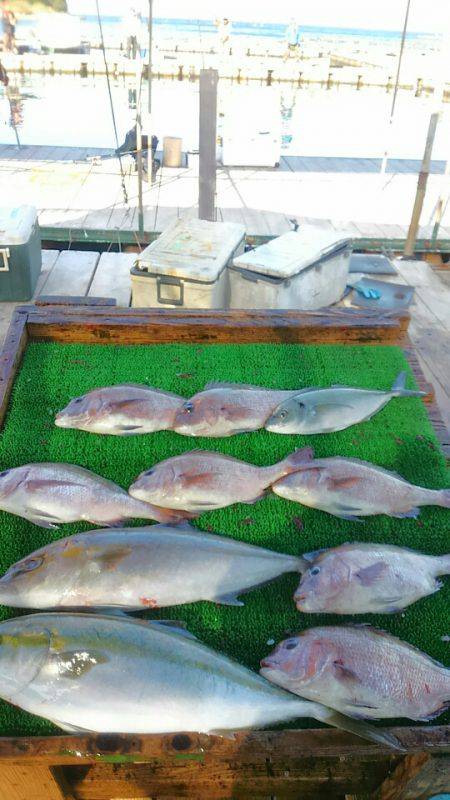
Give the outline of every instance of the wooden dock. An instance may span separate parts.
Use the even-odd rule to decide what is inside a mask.
[[[399,251],[405,238],[420,167],[419,160],[391,159],[385,176],[379,174],[380,160],[369,158],[335,158],[283,156],[278,169],[219,167],[217,175],[217,219],[243,223],[249,235],[276,235],[292,228],[291,219],[336,229],[346,228],[356,239],[375,241]],[[128,202],[124,202],[118,161],[109,149],[26,146],[0,145],[0,192],[11,205],[29,203],[38,208],[41,227],[45,229],[59,229],[79,240],[84,230],[123,231],[133,235],[138,226],[137,199],[137,177],[132,159],[128,156],[123,159]],[[198,175],[194,166],[187,165],[179,169],[165,168],[159,169],[154,185],[144,183],[144,229],[148,232],[160,231],[176,218],[197,213]],[[444,162],[434,160],[422,219],[425,223],[430,220],[441,188]],[[443,219],[438,246],[450,251],[450,206]],[[419,233],[420,240],[428,242],[433,227],[425,224]]]

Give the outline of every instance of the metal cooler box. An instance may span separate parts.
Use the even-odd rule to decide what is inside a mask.
[[[177,307],[215,309],[229,307],[229,283],[227,267],[234,257],[245,251],[245,227],[238,224],[192,220],[178,220],[140,254],[131,272],[132,296],[132,307]]]
[[[314,310],[338,302],[346,288],[352,244],[351,238],[347,233],[329,232],[310,226],[303,226],[298,232],[291,231],[235,259],[230,269],[230,308],[268,308]]]
[[[24,205],[14,208],[0,208],[0,301],[24,301],[32,299],[42,265],[42,256],[40,234],[36,211],[34,207]]]

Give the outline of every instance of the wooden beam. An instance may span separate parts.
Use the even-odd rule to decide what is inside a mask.
[[[389,777],[385,779],[381,785],[372,796],[371,800],[426,800],[430,797],[440,793],[450,791],[450,756],[433,756],[428,753],[418,753],[405,756]]]
[[[404,250],[404,256],[413,256],[415,251],[415,246],[420,223],[420,219],[424,202],[430,169],[431,159],[435,136],[440,115],[437,111],[430,115],[430,120],[422,164],[418,179],[416,194],[412,215]]]
[[[213,69],[202,69],[200,73],[200,100],[199,155],[199,218],[212,221],[216,220],[215,200],[216,196],[216,150],[217,128],[217,95],[218,71]]]
[[[27,766],[20,764],[7,764],[1,766],[0,775],[0,800],[72,800],[73,795],[66,781],[62,768],[53,768],[40,765]]]
[[[3,347],[0,363],[0,426],[2,425],[7,409],[10,396],[15,378],[24,353],[28,338],[28,334],[26,326],[28,315],[27,307],[18,307],[13,313]]]

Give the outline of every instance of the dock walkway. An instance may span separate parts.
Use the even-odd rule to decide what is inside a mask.
[[[220,220],[242,222],[250,235],[275,235],[291,229],[291,218],[350,231],[356,238],[365,237],[389,240],[405,238],[416,188],[420,161],[409,159],[391,159],[386,174],[379,175],[380,159],[283,156],[279,168],[247,168],[219,167],[217,174],[217,216]],[[38,208],[41,226],[76,230],[91,229],[136,231],[138,227],[137,178],[133,160],[128,155],[122,159],[128,202],[125,202],[121,186],[120,165],[112,150],[95,148],[77,148],[0,145],[0,193],[12,205],[28,202]],[[160,231],[175,219],[188,214],[195,214],[198,196],[198,173],[194,165],[178,168],[161,168],[154,184],[144,183],[144,227],[147,232]],[[445,180],[443,161],[433,161],[422,219],[425,225],[419,236],[429,237],[434,207]],[[443,220],[439,239],[450,240],[450,203]]]

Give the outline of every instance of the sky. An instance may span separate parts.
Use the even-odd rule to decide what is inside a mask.
[[[299,0],[217,0],[154,0],[154,15],[159,17],[198,18],[208,19],[227,15],[231,20],[284,22],[295,16],[300,25],[314,25],[331,27],[402,30],[407,0],[325,0],[316,0],[312,3],[303,3]],[[412,31],[441,32],[445,25],[450,26],[449,0],[411,0],[410,20],[408,28]],[[124,7],[129,3],[136,6],[142,4],[144,8],[148,8],[148,0],[100,0],[102,13],[106,15],[122,15]],[[78,5],[81,9],[80,13],[95,13],[95,0],[68,0],[71,7]]]

